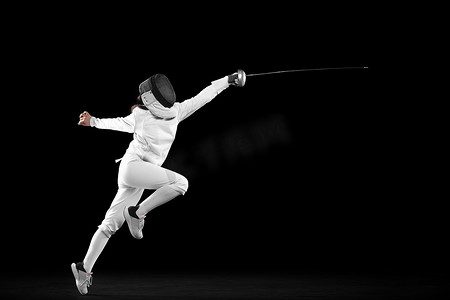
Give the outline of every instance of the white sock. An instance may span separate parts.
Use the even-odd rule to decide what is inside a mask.
[[[155,192],[146,199],[139,205],[139,209],[136,211],[136,215],[140,218],[145,215],[150,211],[159,206],[167,202],[180,195],[181,193],[168,186],[163,186],[155,191]]]
[[[84,267],[87,272],[91,272],[92,269],[96,261],[103,250],[105,246],[109,239],[101,229],[97,229],[91,240],[91,241],[90,245],[83,262],[84,263]]]

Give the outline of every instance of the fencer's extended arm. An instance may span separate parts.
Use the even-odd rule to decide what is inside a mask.
[[[99,118],[91,117],[90,121],[90,125],[91,127],[95,127],[101,129],[106,129],[132,133],[134,132],[135,122],[135,117],[133,113],[125,117],[111,118]]]
[[[229,87],[228,76],[222,78],[214,81],[209,86],[205,88],[198,94],[194,97],[184,101],[180,103],[175,103],[174,106],[178,111],[179,122],[180,121],[184,120],[197,110],[209,102],[218,95],[222,91]]]

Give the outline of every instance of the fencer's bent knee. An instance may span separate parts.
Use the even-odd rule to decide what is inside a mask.
[[[168,186],[170,186],[177,191],[182,195],[184,195],[188,189],[189,185],[187,178],[179,174],[177,174],[175,182],[172,184]]]
[[[182,191],[183,196],[187,191],[189,186],[189,183],[186,177],[182,176],[180,176],[179,182],[180,188],[181,188],[183,192]]]

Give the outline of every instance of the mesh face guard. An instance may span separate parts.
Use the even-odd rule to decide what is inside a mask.
[[[161,74],[155,74],[143,82],[139,86],[139,92],[141,96],[145,93],[150,92],[156,99],[160,104],[167,108],[172,107],[176,100],[176,95],[174,90],[169,80],[165,75]],[[144,104],[147,106],[144,99],[143,100]]]

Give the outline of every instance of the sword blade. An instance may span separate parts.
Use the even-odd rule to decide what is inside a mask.
[[[262,73],[246,74],[247,77],[258,76],[267,75],[284,73],[297,72],[315,71],[334,70],[354,69],[368,69],[368,67],[330,67],[326,68],[320,68],[302,69],[288,70],[269,72]]]

